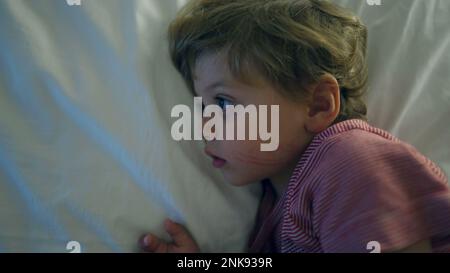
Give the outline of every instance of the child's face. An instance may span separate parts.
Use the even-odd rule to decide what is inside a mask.
[[[267,178],[278,184],[277,179],[291,174],[299,158],[312,137],[307,132],[304,125],[307,115],[307,109],[306,105],[282,95],[270,85],[260,78],[251,86],[238,81],[233,78],[228,68],[224,54],[205,54],[197,60],[194,76],[194,87],[197,95],[202,97],[205,106],[211,104],[218,104],[219,106],[240,104],[246,106],[252,104],[256,106],[263,105],[279,105],[279,145],[277,150],[269,152],[260,150],[260,144],[265,142],[260,140],[258,135],[258,140],[217,140],[207,141],[205,150],[213,159],[214,165],[221,170],[226,180],[235,185],[246,185]],[[270,128],[270,106],[268,107],[268,128]],[[223,85],[207,88],[218,82],[222,81]],[[248,139],[248,129],[245,135]],[[249,128],[247,122],[245,127]]]

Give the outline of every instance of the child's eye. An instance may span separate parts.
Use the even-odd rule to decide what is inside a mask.
[[[224,111],[226,107],[228,105],[233,105],[233,104],[230,100],[220,97],[216,97],[215,99],[218,106],[222,108]]]

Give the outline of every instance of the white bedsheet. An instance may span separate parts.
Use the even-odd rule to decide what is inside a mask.
[[[369,30],[369,39],[368,60],[370,73],[369,86],[369,91],[367,95],[369,119],[372,124],[387,130],[410,143],[441,166],[448,176],[450,172],[450,39],[450,1],[444,0],[380,0],[381,6],[366,4],[377,1],[335,0],[339,3],[353,10],[362,17]]]
[[[165,41],[165,27],[183,1],[153,0],[82,0],[82,6],[67,6],[64,0],[1,0],[0,5],[0,252],[66,252],[67,241],[79,241],[83,252],[136,252],[136,240],[143,231],[151,231],[163,236],[162,221],[166,216],[185,223],[204,251],[242,251],[253,223],[260,191],[257,187],[237,188],[227,185],[202,153],[201,143],[177,143],[170,137],[170,109],[177,103],[191,104],[192,100],[181,80],[169,63]],[[382,6],[369,6],[363,0],[345,1],[338,0],[361,14],[370,29],[369,57],[371,72],[369,100],[370,120],[374,124],[390,131],[413,144],[443,167],[446,173],[450,173],[449,130],[450,106],[450,38],[449,21],[450,1],[398,0],[381,0]]]

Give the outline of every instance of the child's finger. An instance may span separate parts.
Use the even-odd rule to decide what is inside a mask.
[[[169,219],[168,219],[164,221],[164,226],[166,230],[173,239],[175,244],[178,246],[195,245],[195,241],[192,238],[187,230],[181,225],[174,222]]]
[[[149,252],[160,253],[164,253],[168,252],[168,244],[157,237],[151,234],[148,234],[142,237],[142,245],[144,250]]]

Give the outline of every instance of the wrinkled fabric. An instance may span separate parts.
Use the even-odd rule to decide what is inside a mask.
[[[167,238],[162,226],[163,219],[168,216],[186,225],[204,251],[243,251],[252,227],[260,193],[258,187],[235,188],[225,183],[203,153],[199,142],[174,142],[170,135],[170,111],[175,104],[192,104],[191,96],[168,60],[165,27],[184,1],[154,0],[81,0],[81,6],[69,6],[62,0],[1,0],[0,5],[0,251],[67,252],[67,241],[79,241],[82,252],[136,252],[136,241],[141,233],[149,231]],[[371,72],[368,102],[371,123],[391,132],[415,146],[449,173],[450,163],[448,144],[450,133],[448,122],[450,103],[449,19],[450,1],[382,0],[382,6],[369,6],[363,1],[336,1],[345,4],[361,15],[368,26],[370,35],[368,56]]]

